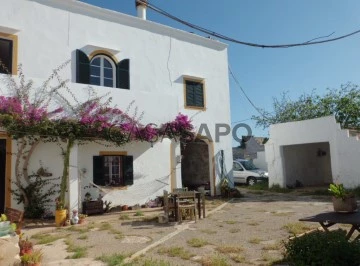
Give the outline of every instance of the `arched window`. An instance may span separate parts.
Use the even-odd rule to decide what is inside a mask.
[[[118,88],[125,89],[130,89],[130,59],[124,59],[119,62],[114,61],[112,56],[108,56],[103,53],[99,53],[94,55],[89,58],[87,54],[80,50],[76,50],[76,82],[79,83]]]
[[[102,55],[96,55],[90,62],[90,84],[108,87],[116,87],[116,67],[114,63],[109,57]]]

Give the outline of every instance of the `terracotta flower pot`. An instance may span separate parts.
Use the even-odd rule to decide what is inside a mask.
[[[20,256],[23,256],[25,254],[31,254],[33,250],[33,248],[23,248],[25,249],[20,249]]]
[[[349,197],[344,199],[340,198],[332,197],[332,199],[335,213],[336,212],[355,212],[357,209],[357,204],[356,199],[353,195],[353,197]]]

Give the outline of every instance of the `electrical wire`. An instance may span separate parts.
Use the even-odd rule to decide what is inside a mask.
[[[262,117],[266,118],[266,117],[254,103],[249,97],[245,91],[240,84],[238,80],[235,76],[229,64],[228,70],[229,68],[229,72],[231,76],[234,80],[236,84],[241,91],[252,106]]]
[[[231,124],[241,123],[242,122],[252,120],[252,118],[248,118],[246,119],[245,119],[237,121],[231,122]]]
[[[259,48],[289,48],[293,47],[313,45],[326,43],[328,42],[332,42],[346,38],[360,33],[360,29],[353,32],[334,38],[323,40],[319,40],[317,39],[327,38],[333,35],[334,32],[326,36],[317,37],[305,42],[300,43],[286,44],[275,44],[277,45],[260,44],[242,41],[218,33],[213,31],[191,23],[181,19],[151,4],[146,0],[137,0],[138,3],[145,5],[152,10],[180,23],[189,27],[218,38],[224,40],[235,43],[248,46]]]

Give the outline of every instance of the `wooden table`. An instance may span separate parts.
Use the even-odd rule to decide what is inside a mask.
[[[201,213],[204,219],[205,217],[205,194],[197,191],[195,191],[195,196],[197,200],[197,208],[199,219],[201,219]],[[175,209],[175,220],[178,221],[178,217],[177,202],[177,196],[182,192],[172,192],[171,194],[174,199]],[[187,197],[190,199],[193,199],[193,197],[191,196]],[[182,199],[186,198],[182,194]]]
[[[325,213],[320,213],[316,215],[299,219],[299,221],[313,222],[317,222],[321,225],[324,230],[328,232],[329,230],[328,228],[336,224],[348,224],[352,225],[351,229],[349,231],[346,236],[348,240],[349,239],[355,231],[355,230],[359,232],[360,232],[360,212],[349,213],[329,212],[323,212]],[[355,239],[355,240],[360,238],[360,233]]]

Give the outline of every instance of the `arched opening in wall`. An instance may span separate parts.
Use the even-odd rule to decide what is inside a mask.
[[[182,181],[183,187],[188,187],[189,190],[196,190],[200,187],[204,187],[205,191],[210,191],[210,163],[209,144],[204,141],[200,139],[196,139],[196,140],[185,145],[181,144],[181,156],[182,154],[181,169]]]
[[[312,186],[320,186],[327,185],[333,182],[331,163],[330,148],[329,142],[321,142],[319,143],[312,143],[282,146],[284,174],[286,186],[291,188],[305,186],[305,187]]]

